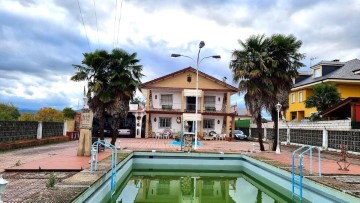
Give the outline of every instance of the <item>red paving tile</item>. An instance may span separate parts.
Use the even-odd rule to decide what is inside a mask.
[[[84,169],[89,167],[89,161],[90,157],[76,157],[77,141],[68,142],[31,148],[14,150],[14,151],[0,153],[0,169],[17,169],[21,170],[28,169],[39,169],[37,168],[52,170],[77,170],[82,168]],[[282,151],[281,155],[270,151],[260,152],[257,142],[249,142],[205,141],[201,141],[202,145],[197,148],[196,152],[213,152],[236,153],[247,153],[253,149],[255,143],[256,155],[272,159],[291,165],[291,152],[288,150]],[[143,139],[119,138],[121,150],[146,151],[156,150],[159,151],[165,151],[180,152],[180,146],[169,144],[174,140],[166,139]],[[338,166],[335,160],[331,160],[326,158],[321,158],[321,163],[322,173],[331,174],[339,174],[356,175],[360,174],[360,165],[356,164],[353,164],[349,167],[351,171],[344,171],[338,170]],[[108,150],[99,154],[99,160],[103,159],[112,153]],[[305,156],[304,161],[304,166],[307,171],[309,168],[309,160],[308,156]],[[314,172],[317,172],[317,158],[314,156],[313,161]],[[19,166],[14,166],[18,159],[22,164]],[[265,149],[267,149],[269,145],[265,144]],[[312,155],[317,156],[317,152]]]

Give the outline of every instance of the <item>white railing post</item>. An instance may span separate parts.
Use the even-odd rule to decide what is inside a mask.
[[[267,139],[267,129],[265,125],[264,127],[264,137],[266,141]]]
[[[286,139],[287,145],[290,144],[290,129],[291,128],[287,127],[287,141]]]
[[[37,139],[42,139],[42,121],[40,121],[38,122],[37,135]]]
[[[67,128],[67,122],[68,121],[64,120],[63,131],[63,136],[66,136]]]
[[[323,131],[322,146],[323,149],[327,150],[328,148],[328,131],[324,126]]]

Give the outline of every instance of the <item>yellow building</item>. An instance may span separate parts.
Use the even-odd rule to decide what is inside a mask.
[[[213,131],[217,134],[224,134],[229,135],[229,131],[232,124],[230,123],[231,117],[235,116],[230,107],[230,96],[238,91],[236,88],[203,72],[199,71],[198,94],[196,91],[196,69],[189,67],[152,80],[143,84],[141,89],[146,98],[146,132],[145,137],[150,137],[159,132],[169,129],[174,133],[178,133],[182,131],[182,122],[184,115],[188,116],[195,115],[195,96],[199,94],[198,101],[198,115],[201,115],[197,124],[198,134],[202,135]]]
[[[312,89],[314,85],[321,83],[330,83],[335,84],[341,96],[342,101],[343,100],[350,97],[360,97],[360,75],[356,74],[360,67],[360,60],[355,59],[345,62],[340,62],[339,60],[327,61],[323,61],[311,67],[313,73],[300,75],[294,82],[295,83],[289,95],[289,108],[286,114],[286,121],[300,121],[304,119],[308,119],[313,113],[317,113],[316,108],[305,108],[305,104],[304,102],[309,96],[313,95]]]

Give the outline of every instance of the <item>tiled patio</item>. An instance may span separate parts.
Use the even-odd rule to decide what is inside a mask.
[[[76,156],[78,141],[71,141],[69,142],[49,145],[23,149],[21,149],[0,153],[0,171],[7,169],[16,170],[36,170],[40,168],[44,170],[81,170],[89,167],[89,161],[90,157],[80,157]],[[201,141],[202,145],[197,148],[196,152],[209,152],[240,153],[246,153],[250,155],[254,155],[271,159],[290,165],[291,163],[291,152],[288,147],[280,154],[276,154],[271,151],[260,152],[258,142],[242,141],[237,142],[219,141]],[[180,146],[169,144],[174,140],[168,139],[142,139],[120,138],[116,143],[122,150],[145,151],[157,150],[158,151],[167,151],[180,152]],[[326,155],[327,156],[322,155],[322,172],[328,174],[341,174],[356,175],[360,174],[360,166],[359,161],[353,162],[350,167],[350,171],[344,171],[338,170],[338,166],[336,162],[337,157]],[[104,152],[101,152],[99,158],[103,159],[112,153],[108,149]],[[314,171],[317,171],[317,158],[313,158]],[[308,169],[308,157],[304,158],[305,164],[305,169]],[[251,153],[253,146],[255,144],[256,153]],[[15,166],[18,161],[22,164],[19,166]],[[265,143],[265,149],[268,149],[268,145]],[[317,156],[316,152],[313,156]]]

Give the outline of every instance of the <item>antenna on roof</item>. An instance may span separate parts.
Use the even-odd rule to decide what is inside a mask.
[[[311,57],[310,60],[310,69],[312,65],[312,61],[318,58],[316,57]]]

